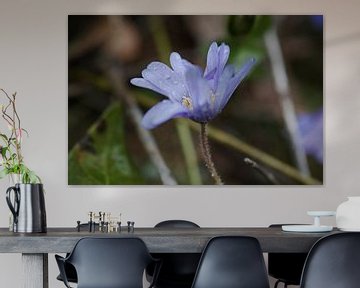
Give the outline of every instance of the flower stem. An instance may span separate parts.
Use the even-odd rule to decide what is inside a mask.
[[[215,167],[215,165],[212,159],[212,156],[210,151],[210,147],[208,139],[208,134],[207,127],[208,129],[207,123],[201,123],[200,139],[200,143],[202,155],[206,165],[209,171],[211,176],[214,180],[216,185],[223,185],[223,183],[220,176],[217,171]]]

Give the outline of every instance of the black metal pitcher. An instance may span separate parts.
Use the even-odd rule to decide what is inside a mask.
[[[6,200],[9,207],[13,215],[13,232],[32,233],[38,233],[47,232],[46,217],[45,203],[43,185],[41,184],[15,184],[15,186],[9,187],[6,192]],[[15,194],[11,197],[12,192]]]

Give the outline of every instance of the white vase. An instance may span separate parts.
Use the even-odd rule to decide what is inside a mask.
[[[355,196],[353,197],[348,197],[348,200],[340,204],[337,209],[336,214],[336,223],[338,228],[343,231],[360,231],[360,196]]]
[[[16,184],[22,183],[22,176],[23,175],[19,174],[10,173],[9,176],[9,186],[12,187]],[[13,224],[14,218],[12,213],[10,211],[9,214],[9,231],[13,231]]]
[[[11,173],[10,175],[9,173],[9,182],[10,186],[14,186],[15,184],[22,183],[22,175],[20,174],[15,174]]]

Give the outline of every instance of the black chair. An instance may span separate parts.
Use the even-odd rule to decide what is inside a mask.
[[[155,284],[155,288],[190,288],[192,284],[196,271],[201,255],[200,253],[158,253],[154,254],[151,254],[155,257],[162,260],[162,266]],[[159,223],[154,226],[159,229],[166,228],[200,228],[198,225],[190,221],[184,220],[167,220]],[[151,281],[153,274],[153,268],[151,265],[147,270],[147,279]]]
[[[71,264],[67,262],[65,262],[64,265],[64,272],[66,276],[68,282],[75,283],[77,283],[77,274],[74,266]],[[56,278],[58,280],[64,282],[63,278],[62,277],[60,273]],[[66,256],[67,258],[69,254],[67,254]]]
[[[348,232],[329,235],[322,238],[316,242],[310,251],[306,261],[301,281],[300,288],[356,288],[360,287],[360,232]]]
[[[108,288],[143,288],[143,275],[145,268],[156,260],[151,257],[145,244],[140,238],[103,238],[83,238],[78,241],[73,250],[68,257],[64,258],[58,255],[55,256],[60,272],[61,276],[66,287],[70,287],[65,270],[65,262],[73,265],[77,274],[78,288],[91,288],[95,287]],[[159,265],[157,265],[154,273],[156,281],[156,276],[159,270]],[[153,283],[149,286],[153,288]]]
[[[192,288],[269,288],[269,285],[266,268],[260,245],[256,238],[245,236],[219,236],[211,239],[204,250],[195,277]]]
[[[64,265],[65,267],[65,273],[67,277],[68,282],[75,283],[77,283],[77,274],[75,269],[74,266],[69,263],[66,262]],[[82,223],[80,226],[81,229],[89,229],[89,224],[87,223]],[[63,282],[63,280],[61,276],[61,274],[59,274],[56,279]],[[99,224],[97,222],[95,225],[95,229],[97,229],[99,228]],[[67,253],[66,256],[67,258],[69,255],[69,253]]]
[[[307,255],[307,253],[268,253],[268,274],[277,280],[275,283],[274,288],[277,288],[280,283],[283,283],[285,288],[289,285],[300,285],[300,281],[302,272]],[[273,224],[268,227],[273,228],[280,228],[283,224]]]

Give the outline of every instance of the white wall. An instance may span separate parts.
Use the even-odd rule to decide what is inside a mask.
[[[185,218],[194,220],[202,226],[265,226],[277,222],[307,222],[312,220],[305,214],[307,210],[333,210],[349,195],[360,195],[358,184],[360,156],[360,133],[359,129],[360,117],[360,56],[360,39],[326,47],[325,75],[326,155],[325,178],[326,184],[322,187],[201,187],[71,187],[67,186],[67,14],[74,14],[233,14],[299,14],[313,13],[326,14],[326,41],[360,31],[358,14],[360,4],[358,0],[339,1],[335,0],[310,1],[266,0],[233,0],[171,1],[167,0],[111,1],[80,0],[76,1],[0,0],[0,86],[10,92],[17,91],[19,110],[24,125],[31,134],[24,144],[24,153],[28,164],[42,177],[47,192],[46,197],[48,226],[73,226],[78,219],[85,220],[88,210],[105,210],[124,213],[124,220],[130,219],[136,222],[136,226],[152,226],[163,218]],[[0,271],[1,287],[20,287],[20,255],[0,254]],[[8,209],[5,203],[5,190],[8,185],[7,180],[1,180],[0,185],[3,195],[0,205],[0,227],[8,225]],[[57,272],[52,254],[49,258],[50,266],[50,287],[63,287],[54,279]],[[327,222],[334,224],[333,219]]]

